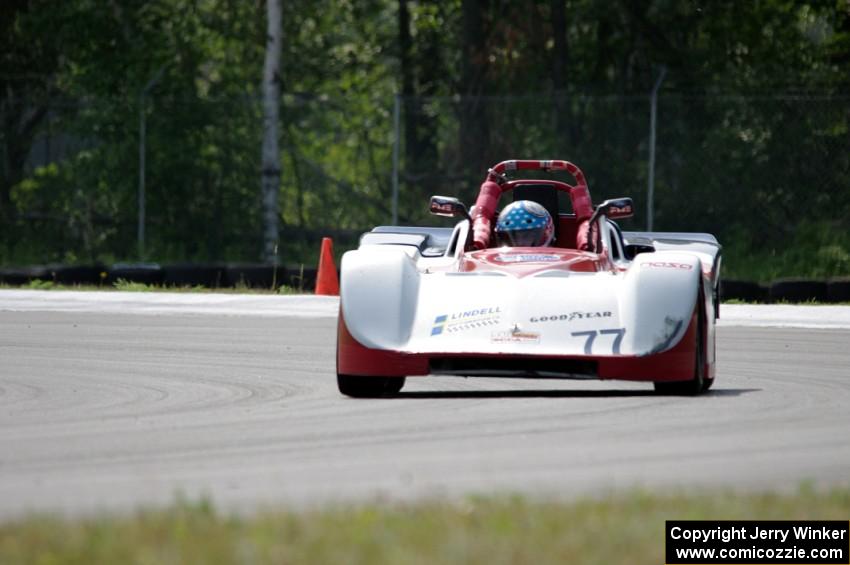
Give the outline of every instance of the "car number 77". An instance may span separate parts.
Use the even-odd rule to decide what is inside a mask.
[[[571,335],[576,337],[585,336],[586,338],[584,349],[584,354],[588,355],[592,354],[593,345],[597,335],[612,335],[616,336],[613,341],[611,352],[616,355],[620,353],[620,347],[622,339],[626,331],[626,328],[618,328],[614,329],[607,329],[576,332],[572,332]]]

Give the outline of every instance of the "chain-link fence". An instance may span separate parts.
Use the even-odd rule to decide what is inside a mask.
[[[850,207],[850,99],[824,96],[777,95],[756,97],[662,93],[658,100],[655,188],[655,228],[662,230],[702,230],[727,234],[758,221],[773,233],[784,234],[804,218],[824,217],[849,219]],[[578,164],[586,173],[594,201],[617,196],[633,196],[638,213],[631,226],[640,230],[646,227],[650,126],[650,96],[583,95],[564,97],[505,97],[480,99],[474,114],[463,100],[435,100],[402,102],[403,109],[416,112],[429,127],[442,133],[436,136],[401,136],[408,145],[402,165],[401,215],[420,221],[428,192],[446,191],[471,201],[488,165],[507,158],[565,158]],[[463,136],[462,126],[476,132],[479,137]],[[418,127],[415,120],[408,120],[407,127]]]
[[[578,94],[462,98],[352,98],[287,94],[281,101],[281,263],[314,261],[320,235],[336,236],[338,251],[355,245],[360,232],[392,221],[394,180],[398,186],[398,222],[406,224],[447,222],[426,214],[430,194],[456,195],[471,204],[488,166],[508,158],[547,158],[572,160],[586,172],[594,202],[617,196],[633,196],[639,214],[623,227],[642,230],[646,225],[650,127],[650,95]],[[5,159],[0,174],[9,200],[0,239],[0,262],[109,261],[138,259],[140,165],[144,154],[145,260],[255,261],[262,250],[260,217],[260,105],[254,99],[186,100],[153,95],[141,100],[52,101],[29,147],[21,172]],[[705,231],[753,247],[790,244],[801,222],[825,220],[850,228],[850,97],[813,94],[778,94],[751,96],[660,91],[658,99],[654,221],[656,230]],[[3,105],[1,143],[6,152],[27,142],[11,125],[10,107]]]

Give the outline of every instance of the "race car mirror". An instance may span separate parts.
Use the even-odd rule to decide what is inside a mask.
[[[449,217],[454,217],[461,216],[466,219],[471,219],[468,211],[466,207],[461,201],[454,197],[438,196],[432,196],[430,202],[430,212],[435,215]]]
[[[611,219],[619,219],[632,217],[634,215],[633,202],[631,198],[627,197],[611,199],[605,201],[596,207],[592,216],[591,215],[590,223],[594,222],[600,215],[604,215]]]
[[[632,198],[624,197],[605,201],[608,205],[608,209],[606,213],[607,216],[612,219],[620,219],[632,217],[634,213]]]

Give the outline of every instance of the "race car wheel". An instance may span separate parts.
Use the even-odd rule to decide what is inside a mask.
[[[388,377],[358,376],[338,374],[337,379],[339,391],[343,394],[351,397],[364,398],[375,398],[395,395],[400,392],[405,382],[405,377]]]
[[[686,381],[660,382],[654,382],[655,391],[660,394],[671,395],[697,395],[708,390],[713,383],[713,379],[709,379],[705,378],[705,317],[704,308],[701,307],[702,303],[702,293],[700,292],[697,303],[698,314],[697,322],[696,348],[694,374],[694,378]]]

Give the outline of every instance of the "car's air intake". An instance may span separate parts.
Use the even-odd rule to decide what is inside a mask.
[[[594,379],[598,377],[598,371],[597,362],[588,360],[564,359],[545,359],[537,357],[463,356],[465,357],[437,357],[430,359],[429,365],[431,374],[444,375],[535,378]]]

